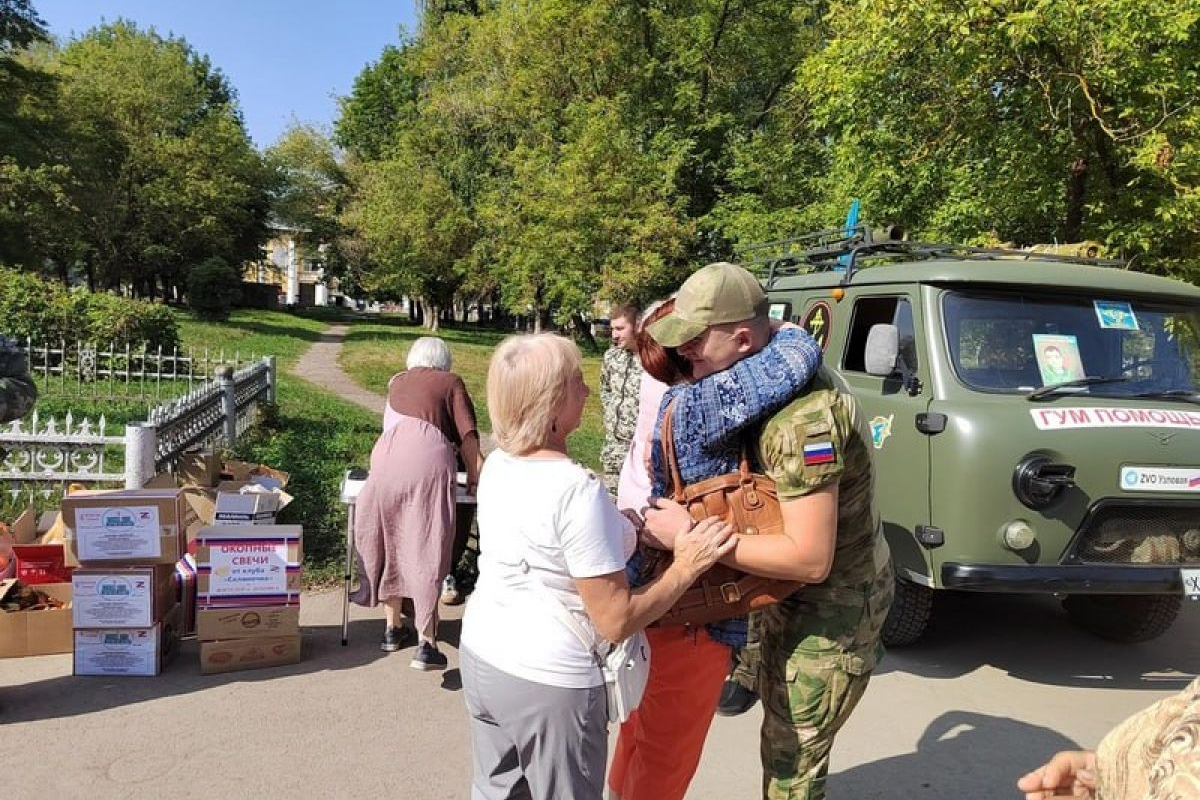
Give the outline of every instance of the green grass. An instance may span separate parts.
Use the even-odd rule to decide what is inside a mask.
[[[409,344],[427,331],[392,318],[365,319],[332,309],[296,314],[239,309],[225,322],[207,322],[181,310],[178,314],[183,346],[276,355],[279,373],[278,404],[228,455],[272,465],[291,474],[288,490],[296,500],[281,512],[279,522],[305,526],[306,585],[328,583],[341,575],[345,532],[345,510],[337,498],[344,469],[366,464],[381,423],[375,415],[291,375],[289,370],[332,322],[349,322],[352,326],[342,353],[342,366],[362,387],[383,394],[390,376],[403,368]],[[453,354],[455,371],[462,376],[476,404],[482,430],[490,430],[484,389],[489,358],[504,334],[480,329],[458,328],[441,331]],[[571,456],[597,471],[604,432],[598,394],[600,354],[585,352],[584,375],[593,392],[586,407],[581,427],[570,440]],[[118,425],[144,418],[146,403],[47,398],[37,406],[40,414],[86,413],[104,416]]]
[[[379,429],[379,420],[373,414],[291,375],[290,370],[302,353],[318,340],[331,321],[343,319],[339,314],[297,315],[280,312],[243,310],[235,312],[227,322],[209,323],[181,314],[180,327],[186,344],[223,347],[276,355],[279,377],[276,410],[239,442],[234,453],[237,457],[270,465],[290,473],[288,491],[296,500],[281,512],[279,522],[303,524],[305,532],[306,585],[326,582],[341,574],[345,532],[345,510],[338,498],[343,471],[353,465],[365,465]]]
[[[345,340],[340,359],[341,366],[358,384],[382,395],[391,377],[403,369],[410,344],[418,338],[430,334],[424,328],[393,318],[382,318],[377,321],[360,321],[353,325]],[[453,370],[461,376],[475,404],[480,427],[484,431],[492,429],[486,403],[486,374],[492,353],[505,334],[490,330],[462,327],[441,330],[438,335],[447,343],[453,357]],[[583,376],[592,392],[585,407],[581,426],[568,441],[571,457],[594,470],[600,471],[600,451],[604,441],[603,420],[599,399],[599,378],[601,354],[584,352]]]

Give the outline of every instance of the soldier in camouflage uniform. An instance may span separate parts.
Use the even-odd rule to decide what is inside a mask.
[[[613,345],[603,356],[600,392],[604,418],[605,438],[601,456],[604,480],[609,492],[616,495],[620,471],[632,442],[638,415],[639,390],[643,369],[635,350],[638,309],[630,305],[620,305],[613,309],[611,323]]]
[[[27,357],[14,341],[0,335],[0,422],[7,422],[23,416],[31,410],[37,397],[37,388],[29,374]]]
[[[759,439],[759,460],[776,483],[781,503],[795,502],[831,486],[837,486],[837,517],[833,560],[828,577],[758,614],[761,662],[758,685],[764,706],[761,751],[764,774],[764,797],[768,800],[819,800],[825,796],[825,782],[833,739],[863,695],[871,674],[883,654],[881,631],[893,598],[893,576],[889,552],[874,504],[869,431],[854,398],[823,368],[807,391],[768,421]]]
[[[831,372],[822,368],[810,386],[766,422],[758,438],[757,461],[776,482],[783,513],[784,533],[777,535],[742,536],[726,563],[747,571],[800,581],[808,585],[789,598],[756,614],[760,663],[757,680],[764,707],[761,748],[765,800],[822,800],[833,738],[857,704],[882,653],[881,630],[892,600],[893,580],[890,556],[874,504],[870,436],[856,402]],[[723,370],[762,347],[770,337],[765,298],[752,275],[730,265],[721,265],[702,282],[692,277],[679,294],[694,293],[688,315],[674,312],[653,325],[650,332],[661,345],[678,348],[699,376]],[[646,526],[658,537],[692,523],[684,508],[660,498],[646,514]],[[758,316],[748,320],[746,309],[752,307]]]

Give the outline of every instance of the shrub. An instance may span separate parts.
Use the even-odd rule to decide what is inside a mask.
[[[219,257],[213,257],[194,267],[188,274],[188,301],[190,306],[205,319],[227,319],[230,310],[240,297],[240,276],[236,270]]]
[[[107,294],[85,294],[82,311],[86,329],[93,340],[102,341],[130,342],[136,344],[145,343],[148,349],[153,349],[161,345],[165,351],[178,345],[179,339],[175,317],[168,308],[162,305],[129,299]]]
[[[161,305],[105,293],[92,293],[82,288],[67,289],[57,282],[49,282],[29,273],[0,268],[0,333],[20,339],[30,338],[36,342],[77,341],[124,344],[169,350],[179,345],[180,339],[176,321],[169,309]]]

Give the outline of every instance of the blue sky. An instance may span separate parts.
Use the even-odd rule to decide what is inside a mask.
[[[410,32],[416,30],[416,0],[142,0],[33,0],[34,6],[54,36],[64,41],[82,34],[99,23],[125,17],[146,28],[183,38],[220,68],[238,92],[241,108],[250,134],[259,148],[272,144],[293,119],[330,126],[337,115],[336,97],[347,94],[363,66],[377,59],[385,45],[399,43],[401,27]]]

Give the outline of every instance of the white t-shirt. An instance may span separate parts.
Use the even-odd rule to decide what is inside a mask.
[[[461,644],[493,667],[524,680],[565,688],[586,688],[602,684],[601,674],[591,654],[565,624],[546,608],[548,590],[598,639],[572,579],[600,576],[622,570],[637,541],[633,526],[616,508],[602,483],[587,469],[566,458],[522,458],[497,449],[485,461],[477,491],[480,550],[478,580],[464,615]],[[540,581],[544,589],[531,585],[532,580]]]

